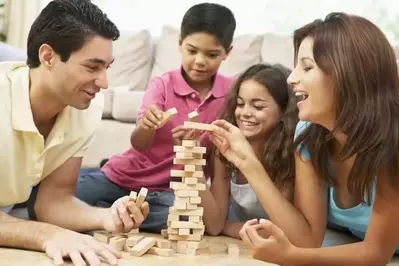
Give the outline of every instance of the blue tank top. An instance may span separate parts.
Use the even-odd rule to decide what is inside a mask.
[[[365,236],[371,215],[372,210],[374,202],[375,192],[375,185],[374,183],[372,194],[371,205],[369,206],[366,204],[362,203],[354,207],[347,209],[342,209],[337,206],[334,197],[334,187],[329,187],[328,214],[328,222],[333,225],[346,228],[355,236],[363,240]],[[295,134],[295,138],[311,124],[308,122],[300,121],[297,125]],[[308,152],[305,148],[301,148],[301,153],[302,157],[310,161],[310,156]],[[399,246],[395,253],[399,255]]]

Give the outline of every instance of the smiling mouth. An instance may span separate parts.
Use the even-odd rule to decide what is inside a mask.
[[[257,126],[258,124],[259,123],[255,123],[247,121],[241,121],[241,123],[243,126],[250,127]]]
[[[307,99],[310,96],[305,92],[295,92],[295,98],[297,102],[303,101]]]

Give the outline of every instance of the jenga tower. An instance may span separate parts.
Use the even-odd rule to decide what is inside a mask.
[[[203,208],[198,206],[202,202],[198,192],[206,189],[206,185],[198,181],[204,177],[203,166],[206,162],[202,155],[206,153],[206,147],[199,147],[199,141],[195,140],[183,140],[182,146],[174,146],[174,151],[176,155],[174,160],[174,164],[184,165],[184,170],[171,170],[171,177],[181,178],[181,182],[170,182],[170,186],[174,191],[175,197],[174,206],[169,208],[169,212],[167,226],[168,240],[177,241],[177,247],[176,251],[181,254],[196,255],[205,230],[202,218],[203,214]]]

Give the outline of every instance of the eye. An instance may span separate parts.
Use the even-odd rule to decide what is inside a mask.
[[[208,54],[208,58],[209,57],[213,59],[218,57],[218,54]]]
[[[90,71],[96,71],[100,68],[97,66],[86,66],[89,70]]]
[[[311,70],[313,68],[309,67],[306,67],[302,69],[306,72],[307,72]]]
[[[237,102],[236,105],[238,107],[243,107],[244,105],[245,104],[241,102]]]
[[[260,111],[261,110],[262,110],[267,107],[263,106],[254,106],[255,109]]]
[[[196,51],[191,49],[187,49],[188,53],[192,55],[193,55],[197,52]]]

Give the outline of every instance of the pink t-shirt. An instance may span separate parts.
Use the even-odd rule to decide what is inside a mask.
[[[102,169],[106,176],[112,181],[125,189],[133,191],[138,190],[142,187],[146,187],[150,191],[162,191],[169,190],[170,174],[170,169],[181,169],[181,166],[172,164],[175,156],[173,149],[174,145],[171,130],[178,125],[183,125],[184,121],[188,121],[188,113],[196,110],[199,114],[198,118],[199,122],[206,123],[210,123],[219,118],[220,112],[223,106],[225,98],[232,84],[233,79],[216,74],[213,86],[205,100],[202,103],[199,97],[199,93],[189,86],[181,74],[181,69],[165,73],[159,77],[154,77],[150,82],[142,102],[142,105],[138,113],[138,119],[140,119],[149,105],[154,104],[164,111],[174,107],[179,111],[173,119],[155,132],[152,145],[146,150],[142,152],[137,151],[132,147],[122,154],[111,157],[109,161],[104,165]],[[209,157],[209,152],[212,146],[205,132],[201,137],[201,146],[207,147],[207,154],[205,158]]]

